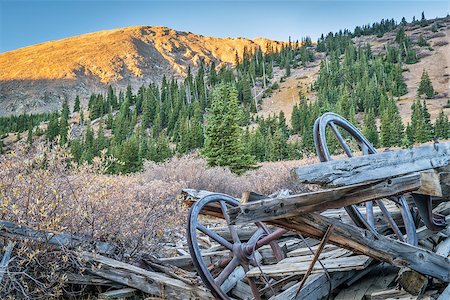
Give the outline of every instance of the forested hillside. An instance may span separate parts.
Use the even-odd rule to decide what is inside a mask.
[[[145,160],[162,162],[173,156],[197,152],[206,157],[211,166],[227,166],[239,174],[256,166],[258,162],[299,159],[314,152],[312,129],[314,121],[319,115],[327,111],[337,112],[362,129],[367,138],[377,147],[407,146],[436,139],[450,138],[450,127],[447,115],[442,109],[435,121],[431,121],[427,105],[436,94],[426,69],[421,70],[421,80],[416,92],[416,100],[411,103],[411,122],[403,123],[398,106],[399,98],[408,93],[404,72],[421,59],[417,49],[422,46],[432,49],[424,36],[416,41],[406,34],[406,29],[415,26],[434,33],[444,32],[448,25],[448,19],[427,20],[423,18],[408,24],[405,20],[398,24],[393,20],[383,20],[368,26],[356,27],[354,31],[345,30],[323,36],[314,45],[309,37],[297,42],[290,42],[278,49],[244,49],[242,54],[235,52],[233,65],[216,66],[214,62],[199,61],[198,71],[194,72],[188,68],[185,80],[163,77],[161,84],[151,83],[134,90],[129,86],[125,91],[111,85],[106,93],[92,94],[86,106],[77,96],[72,106],[65,100],[61,111],[49,114],[0,118],[1,133],[10,144],[18,139],[32,144],[36,139],[43,139],[69,147],[75,163],[92,162],[95,157],[104,154],[112,158],[105,171],[112,173],[126,173],[140,171]],[[283,111],[265,118],[258,114],[266,97],[278,92],[280,84],[290,77],[293,70],[310,67],[314,63],[321,64],[316,80],[298,95],[288,123]],[[374,35],[379,38],[395,33],[395,42],[374,51],[370,43],[354,43],[355,38]],[[8,145],[4,145],[2,151],[8,151]],[[7,134],[17,131],[17,135]]]

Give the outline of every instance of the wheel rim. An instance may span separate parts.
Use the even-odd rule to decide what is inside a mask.
[[[314,125],[314,141],[318,157],[321,162],[333,160],[328,147],[326,137],[326,128],[330,127],[334,135],[348,157],[352,157],[353,153],[338,128],[344,129],[346,133],[353,137],[360,146],[363,155],[377,154],[376,150],[362,133],[352,124],[344,118],[334,113],[327,113],[316,119]],[[388,197],[388,199],[392,201],[399,207],[405,228],[406,234],[406,239],[401,232],[398,226],[381,200],[370,201],[366,202],[366,218],[360,211],[357,205],[346,206],[345,209],[352,220],[357,226],[370,230],[377,233],[373,212],[373,206],[375,202],[378,205],[389,226],[393,231],[399,240],[405,241],[413,245],[417,245],[416,227],[407,202],[404,196]]]
[[[243,250],[253,245],[263,236],[269,234],[269,229],[262,222],[255,223],[258,227],[256,231],[246,243],[241,242],[234,225],[230,225],[229,218],[227,211],[227,206],[235,207],[239,205],[239,201],[232,197],[222,194],[211,194],[197,201],[191,208],[189,212],[187,229],[188,245],[193,264],[202,280],[216,298],[221,299],[229,299],[227,293],[222,290],[221,286],[228,277],[237,267],[242,266],[246,273],[249,269],[249,265],[253,263],[254,253],[248,253]],[[232,257],[223,269],[218,276],[214,277],[203,259],[201,250],[198,244],[198,230],[229,250]],[[211,229],[207,228],[199,222],[199,217],[203,208],[214,203],[219,205],[231,234],[233,242],[230,242],[216,233]],[[255,299],[260,299],[260,297],[256,283],[253,278],[246,278],[250,286]],[[283,258],[280,254],[282,250],[274,240],[270,245],[277,261]]]

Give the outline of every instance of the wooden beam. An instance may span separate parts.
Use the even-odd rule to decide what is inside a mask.
[[[86,270],[90,273],[110,280],[142,291],[149,294],[162,296],[171,299],[190,299],[194,298],[205,299],[213,299],[213,297],[207,289],[200,285],[196,286],[187,284],[180,280],[169,277],[164,274],[150,271],[122,262],[99,255],[88,252],[82,252],[80,256],[81,261],[85,262],[88,266]]]
[[[360,253],[371,257],[378,260],[387,262],[395,266],[402,267],[407,267],[422,274],[431,276],[446,282],[450,282],[450,259],[423,249],[365,230],[349,224],[344,224],[338,220],[330,218],[314,213],[308,213],[300,216],[270,221],[273,224],[304,235],[319,239],[323,236],[326,230],[331,224],[336,225],[329,239],[330,242],[340,247],[348,249],[356,253]]]
[[[358,157],[354,157],[343,160],[337,160],[299,167],[292,170],[292,174],[293,178],[300,182],[307,183],[314,183],[332,186],[348,185],[400,176],[411,173],[447,166],[450,161],[450,142],[445,142],[408,149],[386,152]]]
[[[235,208],[229,209],[230,217],[233,222],[240,224],[259,221],[267,221],[294,216],[308,212],[319,212],[331,209],[344,207],[352,204],[356,204],[371,200],[379,199],[416,190],[420,188],[421,184],[421,177],[419,173],[415,173],[410,175],[384,180],[380,182],[359,184],[300,194],[286,197],[261,200],[252,202],[248,202]]]
[[[415,193],[427,195],[444,198],[450,198],[450,169],[448,166],[446,167],[421,172],[421,177],[422,185],[419,190],[415,191]]]

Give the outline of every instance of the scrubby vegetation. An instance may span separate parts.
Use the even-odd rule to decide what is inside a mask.
[[[182,188],[187,187],[212,190],[238,196],[247,189],[265,194],[269,194],[282,188],[289,188],[298,191],[299,187],[290,182],[289,169],[300,162],[265,163],[259,170],[250,171],[239,178],[226,168],[209,168],[206,161],[194,156],[176,157],[162,164],[147,161],[142,172],[132,176],[103,174],[113,159],[104,155],[93,160],[92,164],[77,164],[72,162],[70,153],[67,148],[56,145],[52,147],[40,143],[31,148],[20,142],[14,151],[0,157],[0,211],[2,220],[33,227],[38,230],[46,230],[54,232],[67,232],[89,239],[108,242],[118,246],[113,256],[122,260],[136,257],[143,253],[165,254],[164,242],[175,242],[183,236],[187,210],[177,198]],[[24,241],[15,246],[14,257],[3,280],[0,297],[23,298],[34,298],[66,296],[80,292],[65,290],[67,275],[77,260],[68,253],[39,243]],[[0,246],[6,246],[2,239]]]

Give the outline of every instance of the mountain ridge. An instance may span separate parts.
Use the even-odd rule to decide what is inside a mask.
[[[218,67],[234,62],[236,52],[241,56],[245,48],[251,52],[259,47],[265,52],[267,43],[276,50],[286,43],[262,38],[249,39],[245,38],[222,38],[202,35],[189,32],[179,31],[163,26],[131,26],[129,27],[99,31],[25,47],[0,54],[0,82],[2,86],[0,92],[0,115],[25,112],[41,112],[59,109],[65,98],[72,102],[77,93],[86,101],[91,92],[103,92],[108,85],[113,83],[116,88],[124,88],[129,84],[134,88],[152,82],[159,82],[164,76],[180,78],[185,77],[188,67],[197,68],[202,60],[207,63],[214,62]]]

